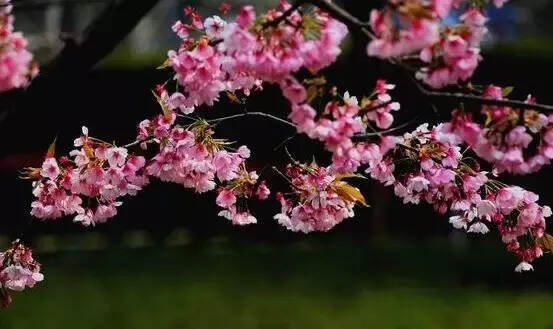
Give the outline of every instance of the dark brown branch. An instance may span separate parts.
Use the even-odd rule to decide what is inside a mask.
[[[67,45],[53,61],[46,67],[46,71],[43,75],[47,80],[49,74],[54,74],[72,72],[82,72],[90,69],[102,59],[112,52],[115,48],[134,28],[138,23],[160,0],[124,0],[114,4],[108,5],[105,9],[90,25],[86,30],[83,37],[74,39],[72,45]]]
[[[347,25],[350,28],[354,28],[358,29],[370,39],[374,39],[375,37],[369,29],[370,25],[369,23],[360,20],[341,7],[335,4],[330,0],[300,0],[299,3],[309,3],[327,12],[336,19]]]
[[[289,8],[278,17],[275,19],[271,21],[266,22],[263,27],[273,27],[278,26],[281,22],[286,21],[288,17],[302,5],[302,1],[295,1],[297,2],[293,3],[291,7]]]
[[[90,70],[101,60],[113,51],[118,44],[131,32],[138,23],[160,0],[121,0],[116,2],[112,0],[107,6],[88,27],[81,37],[64,37],[66,44],[63,50],[48,64],[41,68],[41,73],[32,83],[28,89],[19,89],[1,94],[2,105],[0,112],[9,112],[1,118],[3,119],[18,107],[28,99],[39,97],[52,92],[71,79],[71,77]]]
[[[425,88],[417,82],[415,82],[418,86],[419,91],[424,95],[428,97],[434,98],[438,98],[451,99],[463,102],[469,102],[487,105],[503,106],[507,106],[516,108],[527,109],[532,109],[547,112],[553,111],[553,106],[551,105],[527,103],[523,101],[516,100],[502,99],[503,100],[490,98],[469,94],[459,93],[455,93],[432,91]]]

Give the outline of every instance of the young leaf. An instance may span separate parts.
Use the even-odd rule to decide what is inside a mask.
[[[337,181],[333,183],[334,189],[337,194],[344,199],[351,202],[358,202],[365,206],[365,207],[369,207],[363,195],[358,188],[354,187],[343,181]]]
[[[51,158],[55,156],[55,149],[56,147],[57,135],[54,140],[49,146],[45,157],[47,158]]]
[[[160,70],[172,66],[172,62],[169,58],[165,60],[160,66],[156,67],[156,69]]]
[[[503,97],[507,97],[508,96],[513,92],[514,88],[515,87],[510,86],[508,87],[506,87],[502,89],[502,93]]]
[[[536,239],[541,248],[545,250],[547,252],[553,252],[553,236],[550,235],[546,233],[541,237]]]

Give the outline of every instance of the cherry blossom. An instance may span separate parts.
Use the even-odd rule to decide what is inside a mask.
[[[12,6],[10,0],[2,0],[0,10],[0,92],[8,91],[12,89],[26,87],[32,79],[38,75],[38,65],[34,62],[32,53],[27,49],[28,43],[22,33],[14,31],[14,17],[12,14]]]
[[[11,291],[22,291],[28,288],[33,288],[39,282],[44,281],[44,275],[40,272],[41,268],[41,264],[34,260],[32,250],[17,241],[12,242],[10,249],[0,253],[0,306],[7,307],[12,303]]]

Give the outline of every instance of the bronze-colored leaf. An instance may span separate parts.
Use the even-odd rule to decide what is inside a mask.
[[[351,202],[358,202],[365,206],[365,207],[369,207],[363,195],[359,189],[343,181],[335,181],[333,184],[334,189],[337,194],[344,199]]]
[[[319,90],[317,86],[311,85],[313,86],[309,86],[307,90],[307,102],[310,103],[318,96]]]
[[[156,67],[156,69],[160,70],[172,66],[172,62],[169,58],[165,60],[160,66]]]
[[[56,147],[57,135],[54,139],[54,140],[49,146],[45,157],[47,158],[51,158],[55,156],[55,149]]]
[[[236,95],[237,94],[231,93],[233,92],[226,91],[226,94],[229,99],[231,102],[239,104],[243,104],[243,101],[239,99]]]
[[[536,240],[542,249],[547,252],[553,252],[553,236],[550,235],[546,233],[544,235]]]

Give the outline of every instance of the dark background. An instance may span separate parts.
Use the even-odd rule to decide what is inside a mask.
[[[180,186],[155,181],[136,197],[125,199],[117,217],[102,225],[88,229],[72,223],[70,219],[42,222],[29,216],[32,197],[30,182],[18,179],[18,170],[26,166],[39,166],[49,144],[57,136],[57,154],[68,153],[83,124],[88,127],[92,136],[125,144],[134,139],[137,123],[160,112],[149,90],[171,77],[169,72],[152,69],[163,61],[167,49],[177,45],[169,30],[184,3],[170,4],[174,18],[155,11],[149,25],[136,30],[161,30],[138,51],[133,48],[132,36],[89,73],[74,75],[70,71],[15,103],[5,99],[0,125],[0,179],[1,193],[0,241],[19,238],[35,247],[44,265],[46,281],[36,289],[17,296],[14,307],[0,315],[0,328],[52,327],[109,328],[140,328],[156,324],[160,328],[208,328],[220,325],[247,328],[371,328],[397,328],[466,327],[511,328],[520,327],[553,328],[551,313],[553,260],[546,256],[535,263],[536,272],[522,275],[512,273],[517,259],[507,254],[494,231],[484,237],[466,236],[450,227],[447,216],[437,216],[428,205],[404,205],[393,196],[393,191],[372,181],[360,183],[370,208],[356,210],[356,217],[341,224],[332,232],[306,235],[287,232],[271,218],[280,208],[275,199],[253,207],[260,224],[237,228],[218,216],[214,192],[199,196]],[[523,99],[530,92],[542,103],[552,103],[553,51],[550,19],[553,9],[545,1],[514,1],[501,10],[492,10],[492,34],[484,50],[484,59],[472,81],[516,87],[512,97]],[[400,123],[422,114],[421,122],[442,122],[457,104],[437,102],[438,114],[433,113],[426,99],[420,97],[403,72],[365,55],[366,39],[354,33],[344,44],[344,53],[337,64],[323,72],[331,82],[357,96],[370,91],[376,79],[383,77],[398,85],[394,95],[403,105],[396,119]],[[286,155],[271,150],[294,131],[264,119],[248,118],[221,124],[216,135],[246,144],[252,149],[254,167],[261,168],[267,162],[282,164]],[[251,111],[266,111],[285,118],[288,108],[279,91],[270,86],[264,91],[255,93],[245,106]],[[534,175],[502,178],[539,194],[542,204],[553,204],[550,188],[553,171],[549,167]],[[318,144],[300,136],[289,148],[298,159],[309,161],[313,153],[323,162],[329,160]],[[38,21],[46,7],[15,10],[20,29],[41,31]],[[82,24],[78,4],[61,14],[61,32],[78,33]],[[223,99],[214,107],[196,111],[209,119],[241,112],[242,107]],[[365,1],[343,1],[344,6],[361,18],[369,16]],[[46,63],[59,45],[37,48],[38,58]],[[214,13],[212,5],[195,2],[205,14]],[[88,11],[93,13],[103,5],[95,4]]]

